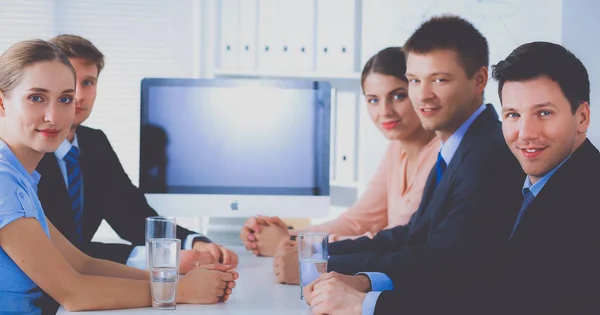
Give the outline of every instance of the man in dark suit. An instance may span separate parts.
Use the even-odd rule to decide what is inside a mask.
[[[409,81],[409,96],[425,128],[435,131],[442,141],[438,162],[429,176],[419,208],[409,224],[380,232],[372,240],[366,237],[329,244],[328,270],[337,272],[324,275],[304,289],[315,314],[373,314],[375,308],[387,308],[388,301],[380,292],[394,289],[403,294],[394,295],[395,313],[418,314],[431,305],[444,302],[429,298],[471,283],[476,280],[469,276],[471,272],[492,258],[492,254],[506,238],[506,228],[517,213],[519,202],[519,186],[524,175],[517,161],[507,147],[502,136],[501,124],[492,105],[483,105],[483,93],[488,77],[488,48],[486,39],[468,21],[452,16],[443,16],[430,19],[421,25],[403,46],[407,59],[407,77]],[[376,272],[357,276],[348,276],[359,272]]]
[[[589,102],[590,86],[587,71],[579,59],[561,45],[544,42],[533,42],[518,47],[504,60],[494,66],[493,77],[498,81],[503,110],[503,131],[505,140],[527,175],[522,186],[522,205],[505,234],[506,242],[496,253],[496,261],[488,268],[479,269],[475,274],[480,279],[453,291],[437,292],[412,296],[421,306],[416,313],[428,314],[438,312],[468,314],[596,314],[600,312],[600,302],[598,298],[600,278],[600,256],[597,247],[600,242],[600,212],[596,209],[598,188],[594,184],[600,176],[600,153],[585,136],[590,122],[590,107]],[[362,293],[330,275],[325,291],[335,290],[333,294],[322,294],[321,301],[360,301]],[[402,297],[408,292],[386,291],[379,296],[374,314],[396,314],[406,306]]]
[[[585,136],[590,122],[590,85],[587,70],[579,59],[561,45],[544,42],[533,42],[518,47],[504,60],[493,67],[493,76],[498,82],[503,111],[503,129],[505,140],[527,175],[522,191],[523,202],[519,214],[514,218],[506,248],[495,275],[500,284],[492,297],[503,302],[495,304],[505,306],[503,314],[600,314],[600,270],[600,254],[598,247],[600,240],[597,181],[600,177],[600,153]]]
[[[142,249],[135,246],[145,245],[145,218],[158,215],[148,204],[142,192],[131,183],[104,133],[100,130],[80,126],[90,115],[96,96],[96,86],[99,75],[104,65],[104,56],[91,42],[78,36],[70,35],[61,35],[49,40],[66,53],[74,67],[77,75],[76,102],[76,115],[71,132],[67,139],[55,153],[46,154],[37,169],[42,176],[39,186],[39,196],[48,219],[74,244],[90,256],[106,259],[125,264]],[[208,238],[178,226],[176,236],[181,239],[184,249],[197,249],[182,253],[182,259],[191,265],[213,263],[219,260],[226,264],[237,264],[236,254],[220,246],[211,243]],[[132,245],[98,243],[91,240],[102,220],[106,220],[120,237],[132,243]],[[78,170],[70,173],[75,162]]]

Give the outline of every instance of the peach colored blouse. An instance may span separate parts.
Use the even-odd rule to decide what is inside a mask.
[[[385,155],[376,172],[364,192],[355,205],[349,208],[337,218],[319,225],[310,226],[302,231],[325,232],[330,233],[330,241],[357,237],[365,235],[371,237],[381,230],[407,224],[413,214],[418,208],[424,188],[429,174],[436,162],[441,145],[440,139],[436,137],[419,152],[417,168],[412,180],[408,183],[406,174],[408,158],[399,141],[391,141]]]

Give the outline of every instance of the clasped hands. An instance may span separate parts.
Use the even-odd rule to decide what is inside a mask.
[[[371,288],[371,284],[369,278],[364,275],[352,276],[344,275],[334,272],[330,272],[324,274],[303,288],[303,296],[306,303],[312,307],[313,314],[318,315],[322,315],[326,314],[333,315],[361,315],[363,302],[367,293]]]
[[[233,252],[219,245],[197,241],[191,250],[182,250],[180,254],[180,273],[185,275],[181,277],[177,299],[179,303],[204,304],[209,304],[216,303],[220,301],[227,301],[235,285],[235,280],[239,279],[239,274],[233,270],[238,265],[238,256]]]

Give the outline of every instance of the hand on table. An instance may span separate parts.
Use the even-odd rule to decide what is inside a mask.
[[[200,252],[203,257],[208,257],[209,254],[213,257],[213,261],[211,263],[209,258],[205,258],[204,260],[197,260],[200,262],[196,265],[219,263],[230,266],[233,268],[237,267],[238,263],[238,255],[232,251],[222,246],[218,245],[214,243],[205,243],[200,241],[196,241],[193,246],[193,250]]]
[[[303,296],[312,307],[313,314],[318,315],[326,314],[333,315],[362,315],[362,306],[366,293],[360,291],[354,288],[352,283],[354,280],[348,280],[348,278],[341,277],[336,273],[321,274],[321,276],[303,289]]]
[[[235,271],[226,266],[219,264],[201,266],[192,270],[184,276],[180,276],[177,298],[177,303],[186,304],[213,304],[222,301],[227,301],[235,285],[235,280],[239,279],[239,274]]]
[[[257,216],[250,218],[245,222],[240,234],[240,238],[243,242],[246,249],[258,256],[273,256],[275,250],[280,241],[284,238],[288,238],[289,235],[286,224],[278,217]]]
[[[325,281],[332,280],[341,282],[345,284],[351,288],[360,292],[366,293],[371,291],[371,283],[369,277],[365,275],[356,275],[358,276],[345,275],[335,272],[323,273],[319,278],[318,278],[303,288],[303,293],[304,299],[308,305],[311,305],[311,297],[314,290],[316,284],[320,282]]]
[[[300,284],[299,269],[299,264],[297,244],[296,242],[287,239],[282,241],[276,250],[273,263],[274,272],[277,282],[285,284]]]

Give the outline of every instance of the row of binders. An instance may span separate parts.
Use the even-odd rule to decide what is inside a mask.
[[[359,44],[358,40],[359,4],[357,0],[219,0],[219,40],[218,67],[225,70],[260,71],[275,71],[322,72],[349,73],[357,70]]]

